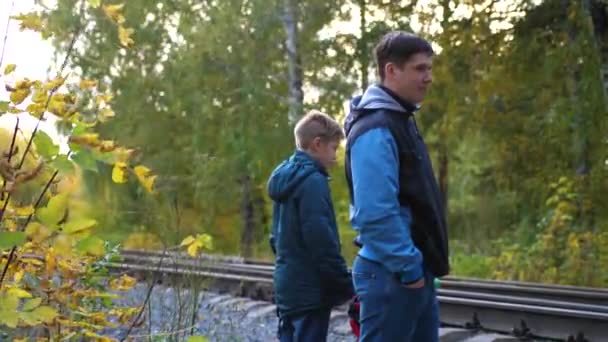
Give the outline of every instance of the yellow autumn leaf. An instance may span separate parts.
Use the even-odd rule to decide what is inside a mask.
[[[191,235],[187,237],[181,242],[180,246],[186,246],[192,244],[195,240],[195,238]]]
[[[101,122],[105,122],[106,121],[110,118],[115,117],[115,115],[114,111],[110,108],[103,108],[99,113],[98,117]]]
[[[37,222],[30,222],[26,228],[25,231],[26,234],[31,240],[39,243],[44,241],[54,233],[49,228]]]
[[[80,89],[84,90],[89,89],[91,89],[97,86],[97,81],[91,80],[81,80],[79,84]]]
[[[48,323],[52,322],[57,315],[58,315],[57,311],[53,308],[49,306],[40,306],[38,307],[32,311],[32,315],[33,315],[38,319],[43,322]]]
[[[30,311],[36,308],[41,305],[42,299],[40,298],[34,298],[25,302],[25,303],[22,308],[23,311]]]
[[[48,98],[47,93],[47,91],[42,89],[36,89],[36,92],[34,93],[32,97],[32,101],[37,104],[44,104]]]
[[[140,309],[139,307],[132,307],[130,308],[111,309],[108,313],[109,315],[118,317],[118,321],[123,324],[126,324],[132,321],[133,317],[139,313]]]
[[[24,30],[28,29],[36,31],[43,31],[43,25],[41,17],[34,13],[27,13],[10,17],[13,19],[20,21],[20,31],[24,31]]]
[[[24,264],[28,264],[36,266],[42,266],[43,264],[43,262],[36,258],[22,258],[21,261]]]
[[[14,273],[13,278],[14,283],[19,283],[23,278],[25,272],[23,271],[25,270],[20,269]]]
[[[70,113],[70,106],[74,103],[74,99],[71,95],[67,94],[56,94],[52,96],[48,106],[48,111],[60,117],[67,117]]]
[[[116,162],[113,168],[112,173],[112,180],[116,183],[122,184],[123,183],[127,182],[127,164],[123,162]]]
[[[153,187],[156,176],[152,176],[151,173],[150,169],[142,165],[139,165],[134,167],[134,172],[138,179],[142,185],[149,193],[153,193],[154,192]]]
[[[121,162],[124,163],[128,162],[131,157],[134,153],[134,149],[127,149],[123,147],[122,147],[115,149],[114,153],[116,157],[117,162]]]
[[[8,294],[17,298],[31,298],[32,296],[30,293],[22,289],[18,288],[9,288],[8,290]]]
[[[30,95],[31,91],[28,87],[24,89],[17,89],[11,92],[10,97],[11,102],[16,105],[20,104]]]
[[[36,215],[39,221],[44,224],[48,227],[55,227],[58,223],[62,221],[66,215],[67,207],[70,201],[70,193],[64,192],[65,193],[60,193],[50,198],[46,206],[36,210]]]
[[[27,205],[29,206],[17,208],[16,211],[17,216],[28,216],[34,213],[34,209],[33,205]]]
[[[94,291],[96,290],[86,290],[82,291],[75,291],[74,294],[75,295],[86,297],[95,298],[100,298],[117,299],[121,298],[121,296],[117,294],[113,293]]]
[[[5,219],[3,223],[4,226],[6,230],[12,232],[17,230],[17,224],[14,220],[10,219]]]
[[[112,100],[113,96],[110,94],[102,94],[96,96],[96,104],[99,105],[103,103],[108,103]]]
[[[186,342],[209,342],[209,339],[205,338],[207,337],[199,336],[190,336],[187,340]]]
[[[18,321],[18,316],[14,314],[19,304],[19,298],[10,295],[6,292],[2,292],[0,295],[0,324],[4,324],[10,328],[16,328]]]
[[[93,8],[98,8],[101,4],[101,0],[88,0],[89,5]]]
[[[43,88],[46,90],[50,90],[57,89],[63,85],[65,81],[65,78],[59,76],[52,80],[51,80],[45,84]]]
[[[72,255],[73,253],[74,238],[68,235],[64,234],[60,234],[60,235],[56,237],[54,242],[53,247],[57,254],[61,256],[68,257]]]
[[[81,145],[85,145],[93,147],[98,145],[99,143],[99,135],[96,133],[85,133],[83,134],[69,137],[69,142]]]
[[[100,147],[99,145],[100,152],[110,152],[114,151],[117,147],[115,142],[110,140],[104,140],[100,142]]]
[[[100,330],[104,328],[103,326],[96,325],[81,321],[68,320],[60,319],[62,318],[57,318],[57,323],[64,327],[70,327],[85,328],[89,329]]]
[[[150,169],[145,166],[141,165],[138,165],[134,167],[134,173],[140,178],[147,178],[150,173]]]
[[[16,310],[19,304],[19,298],[14,296],[12,296],[7,292],[4,291],[0,293],[0,312],[5,311],[12,311]]]
[[[29,89],[32,85],[34,83],[27,78],[24,78],[24,79],[17,81],[14,88],[17,89]]]
[[[12,106],[10,108],[9,106],[8,112],[14,114],[19,114],[23,112],[24,111],[16,107]]]
[[[212,250],[213,248],[213,240],[211,236],[207,234],[200,234],[197,238],[201,243],[203,248],[207,249],[208,250]]]
[[[123,26],[119,26],[118,29],[118,34],[119,40],[121,44],[122,45],[126,47],[130,47],[134,44],[134,40],[130,37],[134,32],[135,31],[131,28],[124,28]]]
[[[48,107],[48,111],[60,117],[62,117],[66,116],[66,106],[65,102],[59,99],[53,98],[52,98],[49,103]]]
[[[91,228],[97,224],[97,220],[84,218],[82,219],[78,219],[72,220],[68,222],[64,225],[63,231],[67,234],[74,234]]]
[[[111,289],[117,291],[125,291],[130,289],[134,286],[136,285],[137,281],[136,279],[127,275],[122,275],[120,278],[112,279],[109,284]]]
[[[195,257],[199,255],[199,250],[205,249],[209,250],[213,249],[212,239],[210,235],[206,234],[199,234],[195,237],[191,236],[186,237],[181,243],[180,246],[187,246],[186,252],[191,256]]]
[[[50,247],[52,248],[49,248],[45,257],[45,261],[46,271],[48,275],[52,275],[56,268],[57,260],[54,252],[54,248]]]
[[[187,251],[187,252],[190,256],[194,257],[198,256],[198,250],[202,247],[202,243],[200,241],[196,241],[194,242],[188,246]]]
[[[16,65],[14,64],[7,64],[4,70],[4,75],[7,75],[11,73],[16,69]]]
[[[24,253],[28,253],[37,251],[39,248],[39,247],[35,245],[32,241],[28,241],[22,245],[21,249]]]
[[[125,4],[115,4],[111,5],[107,5],[103,6],[103,10],[106,15],[111,19],[117,23],[120,24],[124,23],[125,19],[122,13],[122,9],[124,5]]]
[[[104,240],[94,236],[90,236],[80,241],[79,241],[76,247],[78,251],[87,255],[94,256],[101,256],[105,254],[105,247]]]
[[[40,117],[44,112],[45,108],[43,104],[39,103],[32,103],[27,106],[26,111],[35,117]]]
[[[85,330],[84,333],[85,336],[88,337],[94,341],[99,342],[112,342],[117,340],[110,338],[106,336],[99,335],[89,330]]]

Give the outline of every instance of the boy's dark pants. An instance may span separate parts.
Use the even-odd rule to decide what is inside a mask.
[[[328,308],[315,311],[308,312],[293,316],[288,317],[284,317],[279,320],[279,326],[278,333],[280,342],[315,342],[326,341],[328,332],[331,309]]]

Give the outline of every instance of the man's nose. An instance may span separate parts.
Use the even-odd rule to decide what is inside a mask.
[[[427,83],[432,83],[433,79],[431,71],[430,73],[429,71],[425,77],[424,82]]]

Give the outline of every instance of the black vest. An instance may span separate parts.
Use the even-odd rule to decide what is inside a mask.
[[[445,213],[440,192],[434,174],[426,146],[412,118],[412,114],[382,109],[353,111],[347,118],[345,128],[347,139],[345,162],[345,170],[350,193],[351,203],[354,203],[352,177],[350,165],[350,149],[358,137],[369,130],[381,127],[388,128],[396,142],[399,155],[399,191],[398,198],[401,206],[410,207],[412,214],[412,220],[411,233],[414,244],[421,251],[425,264],[436,277],[446,276],[449,272],[447,228]]]

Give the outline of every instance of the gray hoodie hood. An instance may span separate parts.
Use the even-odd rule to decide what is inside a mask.
[[[384,109],[396,111],[401,112],[407,112],[405,108],[400,104],[390,95],[377,85],[369,86],[362,96],[358,96],[354,98],[351,102],[351,110],[374,109]]]
[[[365,94],[352,98],[350,106],[350,112],[347,116],[344,126],[346,134],[351,130],[352,125],[361,114],[360,113],[371,110],[376,110],[381,109],[394,111],[404,113],[411,113],[412,111],[405,108],[392,96],[379,86],[377,85],[370,85],[364,93]],[[416,111],[419,107],[418,106],[414,106]]]

